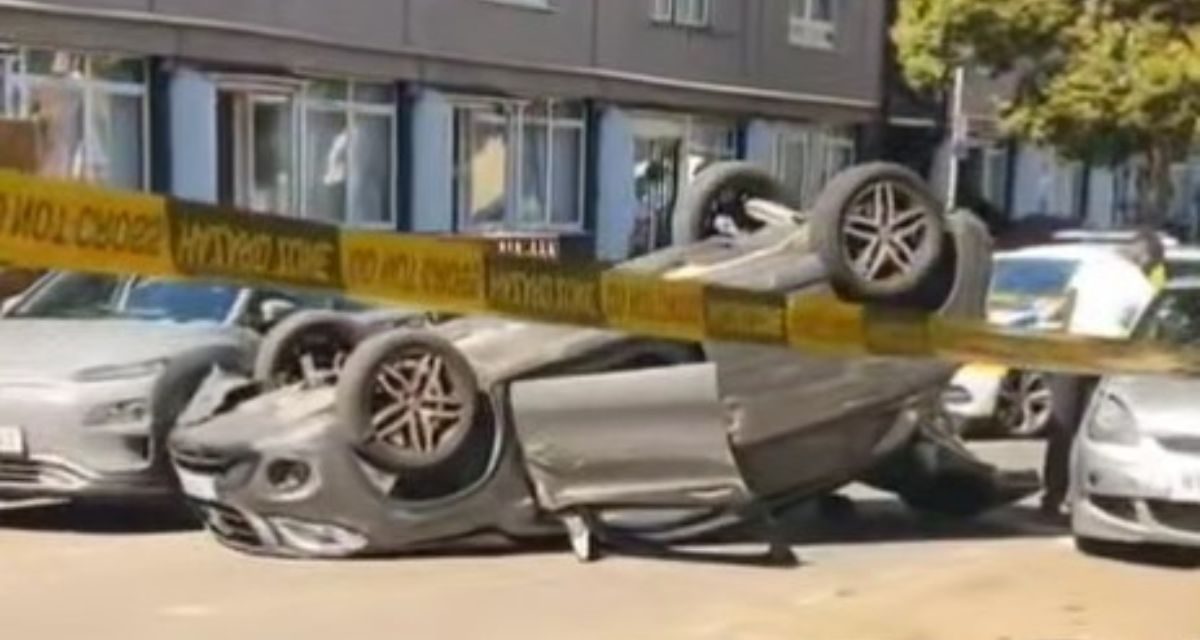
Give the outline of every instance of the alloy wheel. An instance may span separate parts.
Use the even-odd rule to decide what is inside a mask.
[[[906,276],[918,268],[919,257],[930,233],[929,212],[918,197],[906,185],[885,179],[872,185],[852,202],[848,214],[844,217],[841,232],[844,253],[858,276],[868,282],[880,282]]]
[[[443,357],[430,351],[413,349],[403,352],[378,367],[372,383],[371,406],[371,423],[367,438],[368,443],[376,442],[386,445],[401,459],[414,468],[423,468],[438,464],[450,457],[464,440],[471,426],[468,392],[469,385],[457,379]]]

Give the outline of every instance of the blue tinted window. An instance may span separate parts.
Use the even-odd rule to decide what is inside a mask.
[[[996,261],[993,270],[992,294],[1004,296],[1056,296],[1064,294],[1079,265],[1079,261],[1047,258],[1035,259],[1009,259]]]
[[[242,289],[235,286],[195,283],[186,283],[163,280],[144,280],[133,285],[120,311],[123,315],[153,319],[165,319],[180,322],[205,321],[220,322],[226,320]]]

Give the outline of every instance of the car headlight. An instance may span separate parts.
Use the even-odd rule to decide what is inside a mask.
[[[129,399],[93,407],[84,415],[83,422],[85,426],[100,426],[116,424],[139,424],[147,422],[150,416],[149,401],[144,399]]]
[[[74,375],[75,380],[82,382],[98,382],[141,378],[155,376],[164,369],[167,363],[166,359],[156,359],[147,361],[116,365],[107,365],[85,369],[78,372]]]
[[[1100,443],[1114,444],[1131,446],[1139,443],[1140,435],[1137,429],[1136,420],[1132,413],[1116,396],[1109,394],[1101,394],[1097,400],[1098,404],[1088,424],[1088,434],[1091,439]]]
[[[359,533],[336,525],[307,522],[294,519],[278,517],[269,520],[281,540],[288,547],[320,556],[344,556],[351,555],[365,549],[368,543],[367,539]]]

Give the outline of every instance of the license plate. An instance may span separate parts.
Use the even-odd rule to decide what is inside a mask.
[[[24,435],[21,427],[9,426],[0,426],[0,457],[9,458],[23,458],[26,454]]]
[[[196,474],[182,470],[177,470],[181,490],[188,496],[198,500],[212,502],[217,500],[217,495],[215,483],[215,478],[207,476]]]
[[[1200,502],[1200,470],[1196,471],[1185,472],[1181,475],[1177,485],[1176,495],[1174,496],[1176,500],[1186,502]]]

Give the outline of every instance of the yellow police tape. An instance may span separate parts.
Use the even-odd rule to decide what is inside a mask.
[[[1026,335],[968,321],[902,310],[854,306],[830,297],[806,294],[786,297],[630,273],[599,263],[554,262],[501,255],[479,239],[345,230],[329,225],[0,171],[0,261],[33,267],[231,281],[339,292],[351,297],[424,307],[432,311],[505,315],[528,320],[617,329],[667,339],[734,341],[783,346],[834,356],[901,356],[1000,364],[1016,368],[1085,373],[1200,374],[1200,352],[1152,344],[1057,335]]]

